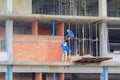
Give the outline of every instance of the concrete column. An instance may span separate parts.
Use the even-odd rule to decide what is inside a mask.
[[[53,80],[56,80],[56,73],[53,73]]]
[[[42,73],[35,73],[35,80],[42,80]]]
[[[108,55],[107,45],[108,41],[107,43],[108,39],[108,34],[107,23],[104,22],[100,24],[100,56],[102,56],[107,57]]]
[[[6,13],[12,13],[12,2],[13,4],[12,0],[6,0]]]
[[[9,19],[7,19],[5,23],[5,27],[6,37],[6,48],[8,56],[7,55],[9,63],[13,62],[12,61],[12,52],[13,54],[12,50],[13,52],[12,46],[13,48],[13,20]],[[12,80],[12,69],[10,65],[8,65],[7,68],[6,80]]]
[[[13,48],[13,20],[9,19],[7,19],[5,23],[5,27],[6,37],[6,48],[8,55],[8,61],[11,62],[12,62],[12,52],[13,54],[12,50],[13,52],[12,46]]]
[[[99,0],[99,16],[102,17],[107,17],[107,0]]]

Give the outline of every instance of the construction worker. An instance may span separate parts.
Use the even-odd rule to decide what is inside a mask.
[[[69,50],[69,48],[67,44],[67,42],[63,42],[65,43],[61,45],[61,46],[63,50],[62,61],[67,61],[67,54]]]
[[[71,30],[67,29],[67,33],[66,37],[67,39],[71,39],[72,38],[73,39],[74,38],[74,34]]]

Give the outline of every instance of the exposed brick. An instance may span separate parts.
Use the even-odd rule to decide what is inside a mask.
[[[5,80],[5,73],[0,73],[0,80]]]
[[[57,76],[57,80],[64,80],[64,73],[58,73]]]
[[[57,62],[61,61],[62,54],[61,43],[62,42],[14,42],[13,45],[13,59],[14,61],[25,62]],[[48,36],[14,36],[14,40],[59,40],[63,41],[65,39],[62,37],[54,36],[56,37]]]
[[[60,36],[64,36],[64,22],[60,22],[62,23],[56,24],[56,35]]]
[[[52,32],[51,27],[43,27],[39,26],[39,29],[38,34],[41,35],[51,35],[51,30]]]
[[[42,80],[42,73],[35,73],[35,80]]]
[[[37,20],[33,22],[32,25],[32,33],[31,31],[32,35],[38,35],[38,21]]]

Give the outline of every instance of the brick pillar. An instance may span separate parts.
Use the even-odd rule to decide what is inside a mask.
[[[37,20],[33,22],[32,25],[32,33],[31,31],[32,35],[38,35],[38,21]]]
[[[35,73],[35,80],[42,80],[42,73]]]
[[[64,36],[64,22],[60,22],[62,23],[56,24],[56,35],[63,36]]]
[[[64,73],[58,73],[57,76],[57,80],[64,80]]]

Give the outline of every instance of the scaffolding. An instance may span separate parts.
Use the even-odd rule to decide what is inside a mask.
[[[88,16],[90,15],[91,17],[91,13],[93,16],[97,16],[98,14],[98,8],[97,4],[98,6],[98,1],[96,0],[90,0],[92,1],[86,0],[39,0],[41,1],[37,0],[35,0],[37,1],[33,3],[33,13],[38,14],[43,14],[58,15],[75,15],[84,16]],[[95,12],[96,12],[96,14],[92,13]],[[92,2],[92,6],[91,4]],[[41,4],[38,4],[39,3]],[[92,7],[93,6],[95,7]]]
[[[76,22],[76,24],[73,24],[69,22],[65,25],[69,27],[65,28],[66,29],[70,29],[75,34],[75,38],[71,39],[68,40],[68,45],[70,48],[69,55],[78,55],[82,56],[90,54],[90,55],[98,57],[99,55],[100,57],[99,50],[99,29],[98,22],[94,23],[84,23],[86,22],[80,23],[82,24]]]

